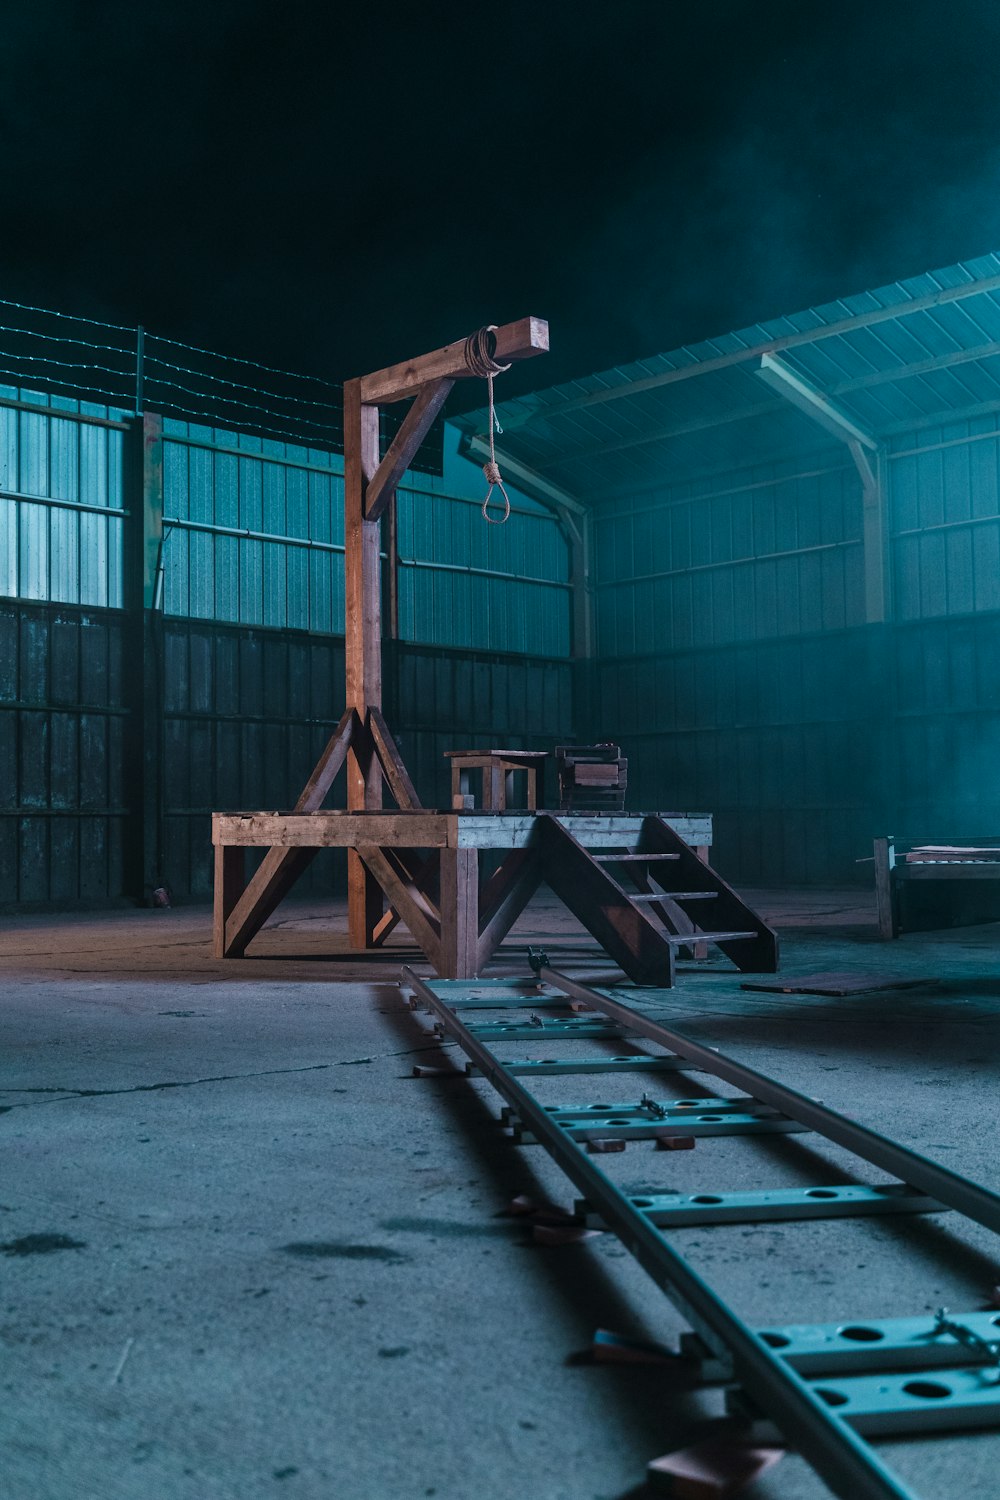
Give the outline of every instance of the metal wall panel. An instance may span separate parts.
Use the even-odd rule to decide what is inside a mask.
[[[646,495],[599,509],[595,522],[597,654],[616,656],[649,651],[660,641],[676,649],[848,628],[864,620],[861,494],[856,472],[837,458],[801,473],[751,469],[711,488],[705,483],[667,489],[656,499]]]
[[[123,415],[102,407],[14,387],[0,386],[0,595],[117,608],[123,604],[122,556],[124,532],[124,435],[119,428],[80,421],[80,414],[118,421]],[[48,408],[42,412],[19,409],[26,404]]]
[[[1000,825],[1000,685],[996,669],[1000,654],[1000,614],[981,614],[959,619],[912,622],[897,631],[895,701],[898,729],[898,768],[893,789],[892,826],[901,838],[941,841],[995,839]]]
[[[708,811],[716,817],[716,856],[723,871],[745,882],[773,883],[852,878],[868,841],[874,770],[869,752],[877,736],[880,661],[865,632],[861,494],[857,473],[835,450],[803,467],[789,462],[679,485],[602,508],[596,519],[598,669],[595,701],[601,708],[591,732],[619,740],[630,760],[630,804],[635,807]]]
[[[164,421],[164,607],[166,614],[250,625],[342,633],[344,604],[342,458],[337,454],[176,421]]]
[[[127,825],[130,811],[125,758],[129,716],[123,660],[124,618],[119,613],[3,600],[0,604],[0,886],[0,905],[120,899],[126,889]]]
[[[437,493],[429,486],[401,489],[397,500],[400,565],[400,633],[403,640],[552,655],[569,655],[572,611],[568,548],[555,516],[524,497],[512,494],[515,509],[507,525],[488,524],[481,513],[481,499]]]
[[[336,455],[170,420],[164,422],[165,609],[168,614],[254,625],[338,633],[344,630],[343,496],[342,458]],[[399,612],[401,639],[437,644],[558,655],[570,654],[571,602],[568,549],[556,517],[524,497],[515,496],[515,512],[507,526],[489,525],[482,517],[480,500],[446,492],[443,481],[412,475],[398,492]]]
[[[1000,432],[996,413],[987,417],[928,430],[893,443],[889,463],[896,616],[902,621],[1000,611]]]
[[[212,875],[210,816],[213,811],[291,807],[341,714],[345,689],[342,639],[169,619],[164,632],[165,702],[163,773],[164,876],[177,898],[210,896]],[[497,741],[512,748],[547,747],[573,734],[571,663],[481,652],[462,652],[401,643],[386,655],[387,714],[421,798],[428,805],[450,805],[449,769],[443,751]],[[297,887],[300,894],[342,888],[344,857],[331,854],[318,858]],[[331,806],[344,794],[340,784],[331,795]]]
[[[868,630],[853,630],[715,648],[695,648],[654,657],[599,663],[595,670],[599,716],[589,731],[619,740],[629,760],[629,805],[636,809],[702,811],[714,814],[716,860],[726,875],[750,883],[779,884],[855,878],[855,860],[869,852],[872,803],[881,797],[880,777],[890,746],[886,737],[892,720],[881,711],[888,689],[880,642]]]
[[[840,466],[802,478],[747,474],[703,487],[603,508],[597,522],[599,664],[594,699],[602,708],[590,731],[620,739],[630,757],[631,804],[713,811],[719,861],[735,879],[772,883],[864,880],[871,837],[893,831],[902,841],[995,837],[1000,826],[1000,696],[995,667],[1000,651],[1000,420],[993,414],[895,441],[886,464],[895,619],[882,626],[864,626],[860,500],[856,475]]]

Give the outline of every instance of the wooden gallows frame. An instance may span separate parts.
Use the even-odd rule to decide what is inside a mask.
[[[340,769],[346,763],[348,813],[379,812],[383,806],[383,781],[402,811],[420,808],[414,787],[382,713],[381,519],[395,503],[395,490],[457,380],[483,374],[470,366],[469,340],[461,340],[430,353],[347,382],[344,387],[344,437],[346,710],[295,805],[294,815],[318,814]],[[216,912],[214,949],[217,956],[240,956],[312,859],[317,848],[285,845],[270,847],[245,889],[234,852],[216,845]],[[351,947],[360,949],[376,946],[399,919],[391,905],[396,877],[389,871],[380,883],[353,847],[348,849],[348,912]],[[472,336],[499,367],[548,351],[548,324],[542,319],[528,317]],[[379,407],[410,399],[411,406],[384,456],[380,451]]]

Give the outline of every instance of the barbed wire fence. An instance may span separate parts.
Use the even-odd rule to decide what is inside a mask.
[[[13,387],[19,400],[29,400],[31,393],[104,405],[120,413],[140,415],[146,408],[167,417],[328,451],[343,452],[343,389],[339,382],[186,343],[138,326],[122,325],[0,298],[0,388]],[[440,422],[419,453],[414,467],[441,474]],[[383,411],[384,439],[390,441],[403,414]]]

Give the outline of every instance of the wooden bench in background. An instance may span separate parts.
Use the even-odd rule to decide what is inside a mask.
[[[874,840],[875,879],[879,935],[884,941],[896,938],[903,931],[924,931],[1000,920],[1000,839],[978,841],[974,844],[917,845],[904,852],[898,849],[893,836]],[[953,882],[964,882],[957,890]]]

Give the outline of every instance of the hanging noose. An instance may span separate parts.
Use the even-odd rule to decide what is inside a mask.
[[[496,416],[493,383],[495,375],[509,369],[510,365],[499,364],[495,359],[496,342],[494,336],[497,325],[489,325],[472,333],[466,341],[464,353],[465,363],[470,372],[486,379],[488,384],[489,438],[490,457],[482,469],[490,487],[482,504],[482,515],[489,524],[500,525],[507,521],[511,512],[510,502],[495,455],[494,434],[503,430]],[[489,514],[491,499],[497,487],[503,498],[504,507],[502,516],[494,517]]]

